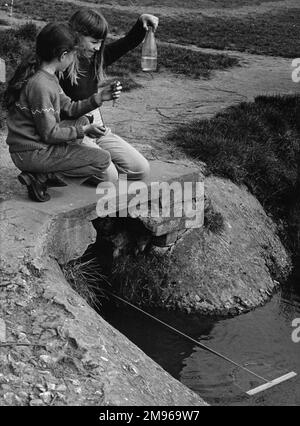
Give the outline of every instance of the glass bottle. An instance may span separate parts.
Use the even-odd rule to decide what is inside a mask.
[[[142,51],[141,66],[143,71],[156,71],[157,67],[157,49],[153,28],[149,27],[142,47]]]

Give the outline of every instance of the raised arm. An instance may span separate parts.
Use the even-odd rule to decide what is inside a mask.
[[[104,68],[110,65],[121,57],[125,54],[137,47],[144,39],[148,26],[152,26],[156,30],[159,21],[157,17],[147,14],[142,14],[137,21],[130,31],[123,37],[117,40],[106,45],[104,51]]]

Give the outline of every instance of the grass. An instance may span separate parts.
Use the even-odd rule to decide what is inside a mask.
[[[100,302],[101,297],[104,297],[103,291],[101,289],[101,283],[107,283],[106,279],[99,270],[99,265],[95,258],[87,261],[83,261],[79,259],[72,261],[67,264],[62,266],[62,271],[66,279],[74,290],[93,308],[99,308]]]
[[[27,54],[32,51],[35,43],[35,38],[38,30],[35,24],[30,22],[17,29],[11,29],[3,31],[0,31],[0,57],[4,59],[6,63],[7,73],[8,80],[10,78],[21,58]],[[0,83],[0,129],[3,127],[6,114],[2,107],[2,98],[4,91],[6,87],[6,84]]]
[[[165,69],[175,74],[182,75],[192,78],[210,78],[213,70],[224,70],[238,65],[238,59],[224,55],[216,55],[196,52],[175,47],[167,46],[160,46],[158,54],[158,70],[161,71]],[[133,51],[130,52],[108,68],[108,74],[115,75],[121,75],[125,73],[133,74],[141,71],[140,61],[141,55],[141,46]]]
[[[231,107],[209,120],[197,120],[175,128],[167,137],[167,141],[180,147],[192,157],[204,161],[207,165],[209,173],[230,179],[237,184],[245,184],[258,199],[267,211],[272,214],[279,223],[286,222],[295,222],[295,218],[291,217],[291,212],[295,203],[299,202],[300,186],[299,172],[300,164],[300,96],[291,96],[283,96],[257,97],[254,102]]]
[[[85,9],[85,7],[80,7],[71,3],[55,0],[51,2],[47,0],[24,0],[21,2],[16,2],[15,7],[15,12],[23,14],[29,19],[35,19],[49,21],[56,21],[67,22],[76,9]],[[113,32],[125,31],[129,29],[132,24],[133,26],[139,15],[134,13],[134,14],[127,12],[118,12],[107,9],[104,14],[110,24],[110,30]],[[98,11],[102,11],[100,7]]]
[[[138,7],[145,6],[152,6],[155,11],[155,7],[182,7],[191,9],[210,8],[233,8],[245,6],[259,5],[265,2],[274,1],[272,0],[185,0],[183,4],[182,0],[161,0],[156,2],[152,0],[86,0],[89,2],[101,5],[102,4],[116,5],[127,6],[134,6]],[[280,0],[275,0],[276,1],[282,1]]]
[[[238,65],[239,63],[238,59],[229,56],[225,54],[214,54],[202,53],[170,46],[159,46],[159,60],[162,66],[173,73],[197,79],[200,78],[210,78],[213,70],[224,70]]]
[[[0,25],[3,26],[10,26],[10,24],[9,20],[0,18]]]
[[[251,15],[242,18],[226,17],[204,17],[193,19],[178,19],[162,17],[157,32],[157,37],[163,41],[187,44],[193,44],[200,47],[206,47],[224,50],[229,49],[253,53],[286,57],[300,57],[300,42],[297,29],[300,25],[300,9],[284,9],[275,13],[259,14],[255,16]],[[74,11],[74,5],[60,1],[36,0],[25,0],[16,3],[15,10],[35,19],[54,20],[67,21]],[[101,9],[110,24],[110,31],[118,33],[128,31],[138,18],[139,14],[112,9]],[[250,4],[249,1],[236,0],[228,3],[232,8],[237,5]],[[225,7],[227,2],[218,0],[219,7]]]
[[[168,272],[172,266],[172,261],[170,256],[166,255],[162,257],[154,252],[151,252],[144,256],[133,257],[135,256],[125,256],[119,259],[113,269],[111,277],[113,287],[120,296],[139,306],[156,307],[173,308],[176,303],[172,299],[173,291],[173,287],[168,281]]]
[[[157,33],[158,37],[164,41],[194,44],[199,47],[220,49],[224,50],[228,49],[258,54],[271,55],[292,58],[300,56],[300,42],[299,38],[300,18],[300,9],[291,9],[271,14],[271,13],[241,18],[225,17],[203,17],[200,23],[195,20],[178,20],[166,18],[162,21]]]

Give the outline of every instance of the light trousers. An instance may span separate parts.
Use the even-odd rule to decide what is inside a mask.
[[[36,173],[59,173],[68,177],[88,177],[94,175],[105,181],[116,181],[120,174],[126,174],[128,180],[141,180],[147,177],[149,173],[149,162],[135,148],[118,136],[112,133],[108,128],[105,135],[96,140],[88,138],[85,138],[82,143],[49,145],[44,149],[15,153],[11,153],[12,159],[18,169],[29,172]]]

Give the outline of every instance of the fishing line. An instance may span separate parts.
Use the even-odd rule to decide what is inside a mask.
[[[255,395],[255,394],[272,387],[297,375],[295,372],[291,372],[272,381],[269,380],[257,374],[251,370],[245,367],[229,358],[205,345],[173,327],[168,324],[129,302],[105,289],[102,289],[107,293],[114,298],[124,303],[147,316],[159,323],[170,329],[176,333],[182,336],[196,344],[203,349],[217,356],[231,364],[243,370],[249,374],[265,382],[265,384],[247,392],[245,392],[249,395]]]

